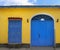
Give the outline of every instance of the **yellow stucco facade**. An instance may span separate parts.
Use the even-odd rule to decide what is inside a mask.
[[[55,28],[55,39],[56,43],[60,43],[60,20],[59,22],[55,22],[58,20],[56,19],[60,19],[60,8],[0,8],[0,42],[1,44],[6,43],[8,43],[8,18],[11,17],[17,17],[22,18],[22,43],[30,43],[30,38],[31,36],[30,35],[31,31],[30,33],[30,28],[31,22],[30,22],[32,17],[37,14],[45,14],[43,13],[51,15],[54,19],[55,24],[54,22]],[[27,18],[29,21],[29,23],[27,23]]]

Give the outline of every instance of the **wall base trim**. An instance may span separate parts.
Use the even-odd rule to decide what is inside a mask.
[[[30,48],[30,44],[0,44],[0,47],[12,48]]]
[[[60,47],[60,43],[56,43],[56,47]]]

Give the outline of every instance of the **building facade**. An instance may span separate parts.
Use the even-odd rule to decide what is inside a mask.
[[[60,18],[60,7],[58,6],[1,6],[0,9],[0,44],[31,44],[31,46],[35,46],[33,45],[40,46],[50,46],[48,45],[52,46],[50,45],[54,46],[54,44],[59,44],[60,42],[60,33],[59,35],[60,31],[60,20],[59,22]],[[40,41],[36,39],[37,35],[36,37],[37,33],[39,38],[40,37],[41,37]],[[49,21],[45,23],[45,25],[42,23],[46,20],[47,21]],[[39,42],[44,42],[40,45],[38,45]],[[38,24],[40,20],[40,23],[41,21],[40,25]],[[42,45],[44,44],[49,44],[47,45]],[[40,35],[38,32],[40,31]],[[46,42],[48,43],[43,43]],[[35,20],[35,24],[34,22]],[[50,38],[50,42],[49,40]],[[33,33],[35,34],[32,34]],[[51,33],[53,34],[50,34]],[[34,40],[35,39],[35,42]],[[43,39],[45,40],[42,40]]]

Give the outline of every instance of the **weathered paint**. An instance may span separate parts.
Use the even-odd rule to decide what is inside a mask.
[[[31,20],[31,19],[34,15],[39,14],[46,13],[47,14],[51,14],[49,15],[53,16],[54,20],[55,20],[55,37],[56,43],[60,43],[60,21],[58,22],[56,22],[58,18],[59,20],[60,18],[60,8],[30,8],[26,7],[28,8],[0,8],[0,43],[8,43],[8,17],[17,17],[22,18],[22,43],[30,43],[30,36],[31,38],[30,33],[31,33],[30,30],[31,32],[30,28],[31,22],[30,24]],[[27,20],[28,18],[29,22],[27,24]]]

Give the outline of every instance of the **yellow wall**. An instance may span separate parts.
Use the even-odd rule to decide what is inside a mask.
[[[60,8],[0,8],[0,43],[8,43],[8,17],[18,17],[22,18],[22,43],[30,43],[30,19],[35,15],[40,13],[44,13],[49,14],[53,16],[55,20],[55,31],[56,43],[60,43],[60,20],[57,24],[56,20],[60,18]],[[27,19],[29,19],[29,23],[27,23]]]

